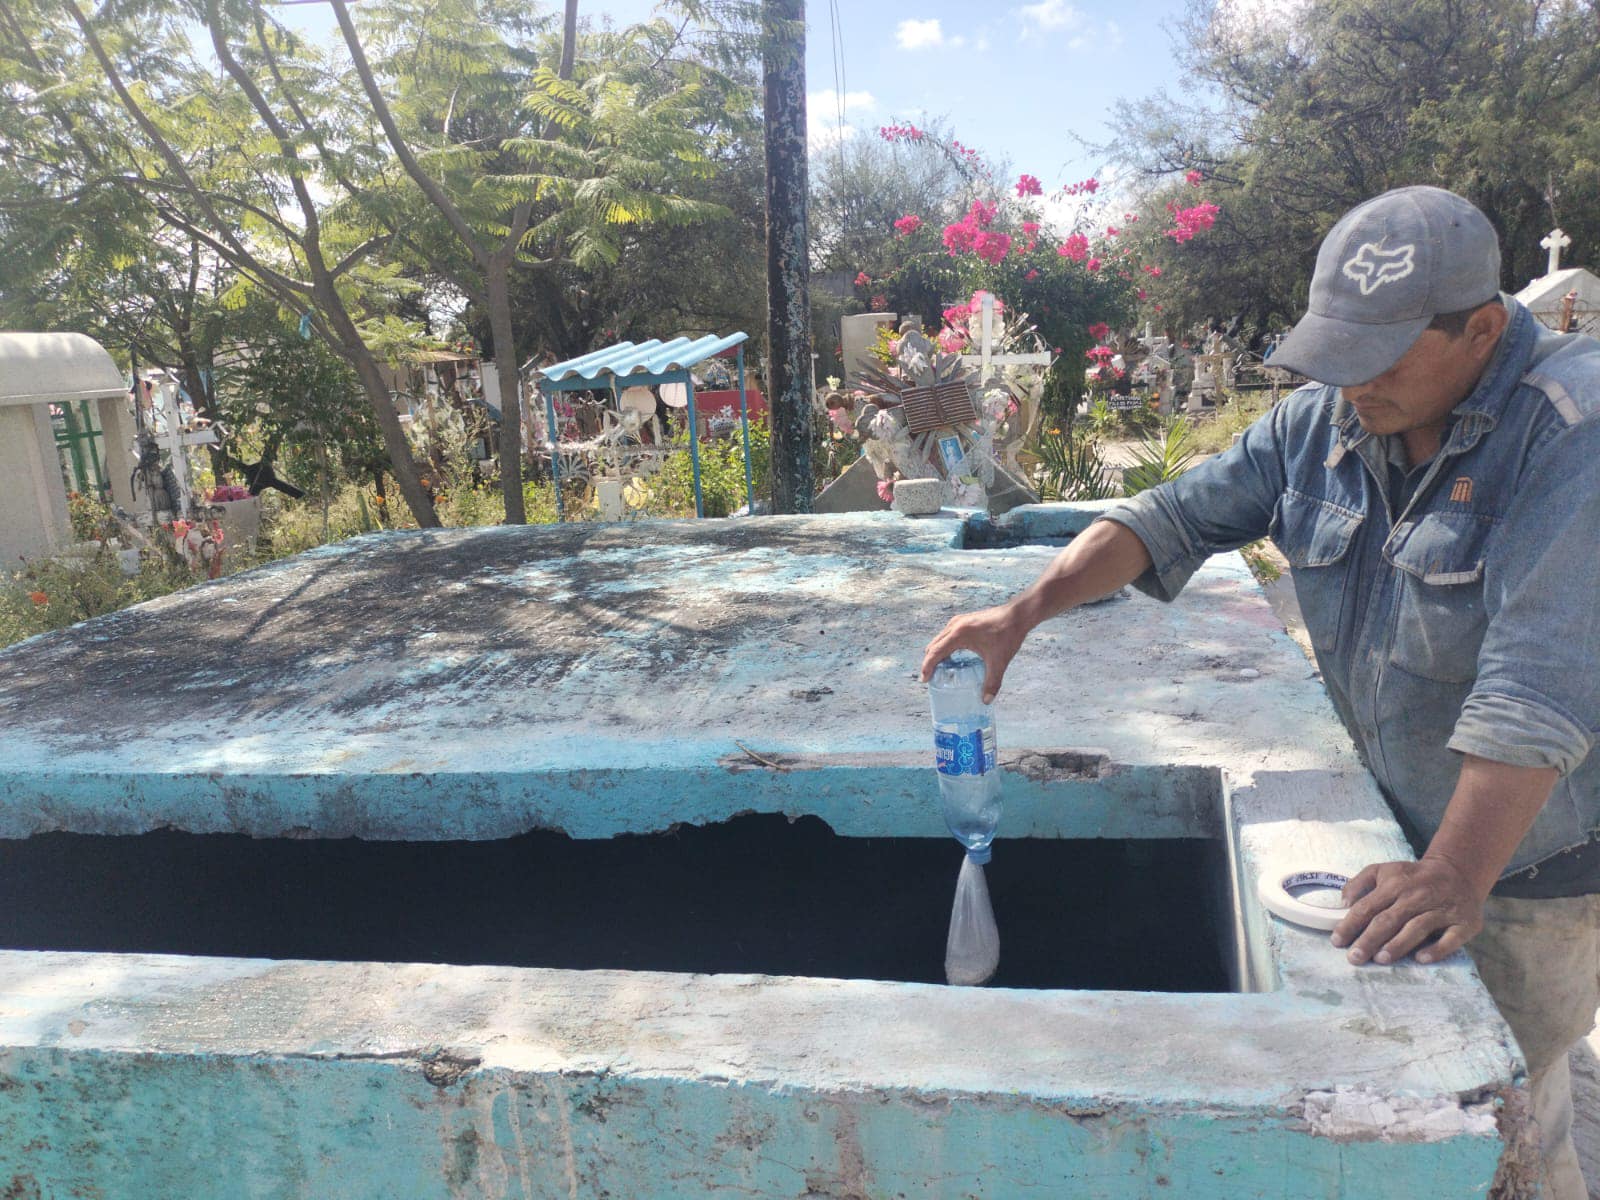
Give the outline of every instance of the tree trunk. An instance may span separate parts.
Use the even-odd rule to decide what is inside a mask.
[[[441,524],[427,493],[421,484],[410,447],[378,365],[351,318],[340,303],[324,305],[324,315],[338,340],[341,353],[357,372],[379,425],[392,472],[408,507],[421,528],[439,528]]]
[[[766,225],[769,359],[768,381],[772,444],[773,510],[778,513],[810,513],[814,486],[811,457],[813,415],[808,250],[804,0],[764,0],[763,46],[767,221]]]
[[[487,279],[490,323],[495,352],[494,361],[499,383],[501,413],[499,455],[502,492],[505,506],[505,522],[509,524],[526,524],[521,472],[522,415],[521,393],[512,324],[507,270],[496,263],[491,266]]]

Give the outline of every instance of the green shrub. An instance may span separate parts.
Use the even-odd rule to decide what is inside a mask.
[[[706,517],[726,517],[746,505],[746,488],[743,439],[737,430],[727,438],[701,440],[699,448],[701,472],[701,494]],[[686,435],[673,439],[674,451],[655,475],[640,481],[628,492],[630,504],[648,515],[662,517],[694,517],[693,463]],[[770,496],[770,433],[764,423],[750,423],[750,452],[752,480],[757,499]]]
[[[1116,484],[1103,460],[1097,442],[1090,436],[1052,426],[1039,434],[1036,453],[1040,461],[1037,476],[1041,498],[1046,501],[1078,501],[1108,499],[1118,494]]]
[[[1173,418],[1154,433],[1148,436],[1133,449],[1134,463],[1123,470],[1124,495],[1130,496],[1175,479],[1189,467],[1196,455],[1193,445],[1193,426],[1181,416]]]
[[[131,578],[123,574],[116,551],[102,544],[94,553],[29,562],[18,572],[0,578],[0,647],[195,585],[202,577],[182,563],[178,556],[153,545],[141,555],[139,572]]]
[[[1235,435],[1243,432],[1271,407],[1269,394],[1265,392],[1233,393],[1215,410],[1215,418],[1194,426],[1191,444],[1197,454],[1218,454],[1231,446]]]

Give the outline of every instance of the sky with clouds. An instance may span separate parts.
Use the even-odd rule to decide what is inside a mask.
[[[1108,141],[1107,114],[1117,99],[1138,99],[1177,82],[1172,31],[1183,11],[1183,0],[1124,0],[1120,3],[1075,4],[1068,0],[923,0],[914,7],[875,0],[808,0],[807,67],[811,139],[814,151],[823,152],[840,137],[874,136],[882,124],[946,117],[958,139],[989,156],[1009,160],[1014,171],[1037,175],[1048,190],[1089,176],[1104,164],[1092,147]],[[622,24],[651,16],[656,0],[581,0],[580,16]],[[313,32],[336,35],[322,5],[280,8],[278,13]],[[835,55],[830,15],[836,7],[842,55]]]
[[[925,0],[913,10],[872,0],[838,0],[845,80],[842,120],[846,136],[872,136],[880,125],[932,116],[947,118],[956,138],[990,156],[1009,160],[1013,170],[1037,175],[1048,189],[1089,176],[1103,165],[1094,147],[1109,141],[1106,117],[1117,99],[1137,99],[1176,81],[1171,28],[1183,11],[1181,0],[1126,0],[1119,4],[1076,5],[1067,0],[971,2]],[[841,120],[828,3],[812,0],[808,4],[808,81],[813,148],[823,150],[837,138]]]

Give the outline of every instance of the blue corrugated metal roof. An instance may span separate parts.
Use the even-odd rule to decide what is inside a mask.
[[[592,381],[605,381],[639,375],[652,376],[688,369],[748,339],[747,333],[739,332],[722,337],[708,335],[694,339],[679,337],[666,342],[655,339],[640,343],[626,341],[538,370],[541,380],[556,382],[576,378]]]

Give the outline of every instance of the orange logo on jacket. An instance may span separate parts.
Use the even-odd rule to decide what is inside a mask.
[[[1473,480],[1469,477],[1464,476],[1456,478],[1449,497],[1452,502],[1464,504],[1471,502],[1473,491]]]

